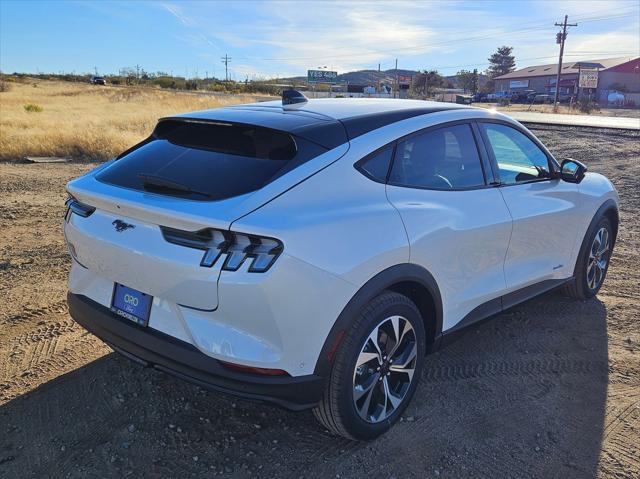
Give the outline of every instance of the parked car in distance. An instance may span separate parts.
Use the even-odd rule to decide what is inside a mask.
[[[559,103],[570,103],[572,100],[572,98],[575,98],[575,95],[571,94],[561,93],[558,98]],[[553,101],[553,95],[552,97],[552,103]]]
[[[92,76],[90,79],[90,83],[96,85],[106,85],[106,81],[104,77],[96,76]]]
[[[410,100],[372,99],[308,99],[296,91],[285,91],[282,100],[189,113],[161,119],[148,138],[111,161],[70,182],[63,231],[72,260],[68,297],[69,311],[74,320],[128,358],[212,389],[297,410],[312,408],[319,422],[334,434],[365,441],[383,433],[401,418],[420,381],[427,354],[439,348],[459,331],[530,298],[560,287],[571,297],[585,300],[597,294],[605,279],[618,228],[618,196],[610,181],[573,159],[558,161],[530,131],[508,116],[477,107]]]
[[[510,99],[511,96],[509,92],[503,91],[504,92],[499,92],[491,93],[487,94],[487,99],[491,101],[497,101],[506,99]]]
[[[487,93],[483,93],[479,92],[473,95],[472,100],[474,102],[486,102],[487,100]]]
[[[511,101],[515,103],[527,103],[530,96],[531,95],[535,95],[537,91],[533,90],[524,90],[520,91],[516,91],[512,92],[511,97]]]
[[[535,95],[531,95],[529,102],[532,103],[544,104],[553,103],[554,98],[552,95],[546,94],[533,94]]]

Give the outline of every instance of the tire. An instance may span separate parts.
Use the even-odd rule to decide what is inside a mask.
[[[584,300],[594,297],[599,291],[606,277],[614,244],[615,235],[610,221],[607,217],[602,217],[592,223],[586,234],[581,247],[574,272],[574,279],[564,287],[564,294],[574,298]]]
[[[426,350],[423,319],[414,303],[406,297],[395,292],[385,291],[368,303],[356,317],[338,349],[322,399],[314,409],[314,415],[323,426],[333,434],[356,440],[369,440],[383,434],[401,417],[415,391],[424,365]],[[401,337],[399,345],[393,336]],[[374,335],[377,339],[377,350],[373,340]],[[385,353],[392,352],[388,358]],[[382,406],[386,398],[386,407]]]

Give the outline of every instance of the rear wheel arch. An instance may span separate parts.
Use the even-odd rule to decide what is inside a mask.
[[[393,291],[408,297],[416,306],[420,312],[424,322],[426,337],[427,351],[429,351],[441,333],[443,316],[442,301],[439,288],[432,274],[424,268],[415,264],[405,263],[392,266],[382,271],[368,281],[360,288],[343,309],[330,331],[323,346],[315,367],[314,374],[324,377],[328,377],[335,354],[346,331],[350,326],[352,321],[364,306],[384,291]]]

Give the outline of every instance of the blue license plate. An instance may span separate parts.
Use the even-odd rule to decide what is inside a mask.
[[[147,326],[149,319],[153,298],[152,296],[122,285],[115,283],[111,310],[118,315],[134,322],[142,326]]]

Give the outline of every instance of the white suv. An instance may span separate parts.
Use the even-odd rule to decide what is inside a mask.
[[[379,99],[343,99],[309,100],[289,90],[283,100],[197,112],[161,119],[150,137],[110,162],[68,184],[69,200],[63,228],[73,262],[69,282],[69,309],[74,319],[116,350],[137,361],[210,388],[299,410],[311,407],[326,429],[351,438],[368,439],[383,433],[399,418],[416,389],[427,353],[442,345],[453,333],[530,298],[560,286],[578,299],[595,296],[604,280],[618,227],[618,197],[610,181],[571,159],[560,164],[524,126],[503,115],[482,109],[420,101]]]

